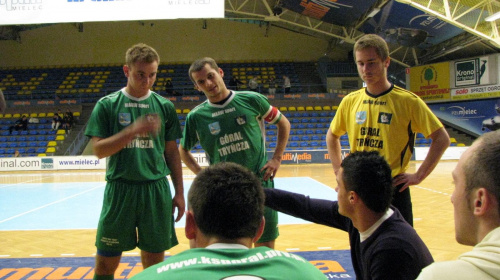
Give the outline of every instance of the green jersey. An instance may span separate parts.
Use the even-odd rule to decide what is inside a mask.
[[[264,120],[270,123],[277,123],[281,117],[281,113],[274,107],[270,105],[266,97],[254,92],[233,92],[227,101],[220,105],[206,101],[194,108],[187,116],[181,145],[188,150],[195,146],[198,141],[205,151],[210,164],[221,162],[233,162],[245,166],[258,175],[267,161],[264,132]]]
[[[119,180],[135,182],[142,182],[155,180],[166,177],[170,172],[164,158],[165,142],[180,139],[181,131],[177,115],[173,103],[157,94],[151,91],[144,97],[138,99],[131,96],[123,89],[122,90],[109,94],[98,101],[91,115],[85,134],[90,137],[106,138],[116,134],[142,116],[149,114],[157,114],[161,120],[161,131],[156,135],[140,135],[120,151],[108,158],[106,176],[107,181]]]
[[[249,249],[241,245],[229,244],[214,244],[206,248],[190,249],[168,258],[163,262],[148,268],[130,279],[136,280],[147,279],[167,279],[171,280],[180,279],[201,279],[210,280],[233,279],[267,279],[265,280],[292,279],[306,279],[310,280],[321,279],[323,280],[327,278],[322,272],[306,260],[299,256],[290,253],[278,251],[265,247],[260,247]]]

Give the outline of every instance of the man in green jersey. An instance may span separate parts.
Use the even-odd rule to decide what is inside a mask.
[[[188,168],[196,174],[200,172],[201,168],[189,151],[199,142],[205,151],[210,164],[221,162],[235,162],[248,168],[262,179],[263,188],[274,188],[273,179],[281,165],[281,159],[287,143],[290,129],[290,122],[280,112],[277,108],[270,105],[266,97],[258,93],[247,91],[232,91],[228,90],[223,80],[224,72],[213,59],[206,57],[193,62],[189,70],[189,75],[196,88],[204,93],[208,100],[191,110],[186,119],[183,135],[179,149],[181,158]],[[266,246],[274,249],[274,243],[279,234],[277,227],[278,223],[276,211],[266,208],[266,224],[265,231],[261,239],[256,242],[255,246]],[[263,121],[277,125],[278,129],[277,144],[272,158],[268,161],[265,143]]]
[[[97,103],[90,118],[85,134],[92,138],[93,152],[99,158],[107,157],[106,186],[102,211],[98,226],[96,241],[97,253],[94,279],[113,279],[113,275],[117,268],[123,251],[131,250],[137,247],[141,248],[141,260],[145,268],[164,260],[164,251],[178,244],[174,228],[173,211],[177,208],[176,222],[180,220],[184,213],[185,203],[183,192],[182,167],[176,141],[181,135],[180,125],[173,104],[168,100],[149,90],[155,82],[160,57],[153,48],[144,44],[137,44],[126,51],[126,63],[123,67],[124,73],[128,80],[125,88],[101,98]],[[172,197],[167,177],[170,173],[176,194]]]
[[[299,256],[265,247],[252,248],[252,243],[256,241],[263,232],[264,224],[264,195],[259,178],[248,169],[235,163],[223,162],[211,166],[198,173],[190,188],[188,195],[188,210],[186,214],[186,220],[185,233],[190,242],[191,249],[168,258],[163,262],[147,269],[131,278],[135,280],[146,279],[150,280],[159,279],[204,279],[208,280],[231,279],[307,279],[311,280],[320,279],[327,279],[323,273],[306,260]]]
[[[450,143],[448,134],[441,123],[424,102],[415,94],[392,84],[387,78],[387,70],[390,64],[389,50],[386,42],[380,36],[373,34],[367,34],[360,38],[354,46],[355,60],[360,77],[366,83],[366,87],[351,93],[343,98],[327,132],[326,141],[330,158],[336,175],[342,163],[341,153],[340,136],[348,134],[351,152],[360,151],[376,151],[384,157],[390,165],[394,179],[393,183],[396,188],[393,201],[393,205],[398,209],[409,224],[413,226],[413,213],[409,186],[419,184],[432,172]],[[427,156],[415,173],[406,172],[413,151],[416,132],[420,132],[432,140]]]

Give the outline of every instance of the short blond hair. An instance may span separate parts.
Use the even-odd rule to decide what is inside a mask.
[[[136,63],[137,62],[144,62],[149,63],[156,62],[160,63],[160,59],[158,54],[155,49],[143,43],[139,43],[129,48],[126,53],[126,58],[125,56],[126,63],[129,67]]]

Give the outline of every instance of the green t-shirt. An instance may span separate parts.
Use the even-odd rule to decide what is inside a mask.
[[[146,279],[150,280],[159,279],[167,279],[171,280],[182,279],[202,279],[206,280],[241,279],[291,280],[295,279],[305,280],[326,279],[325,275],[313,265],[301,257],[290,253],[278,251],[265,247],[260,247],[249,249],[240,245],[228,244],[218,244],[220,248],[204,248],[190,249],[168,258],[163,262],[148,268],[130,279],[137,280]],[[230,248],[233,246],[240,246],[236,248]]]
[[[106,181],[121,180],[135,182],[141,182],[160,179],[171,173],[164,159],[165,142],[180,138],[181,132],[178,118],[173,103],[153,92],[140,99],[132,97],[123,90],[109,94],[98,101],[92,113],[85,131],[85,136],[106,138],[116,134],[142,116],[149,114],[158,114],[162,121],[161,130],[157,135],[141,135],[136,138],[119,152],[108,158],[106,176]]]
[[[264,132],[265,133],[264,120],[270,123],[277,123],[281,117],[280,111],[270,105],[266,97],[260,94],[252,92],[233,92],[229,99],[221,105],[211,103],[207,100],[196,107],[187,116],[181,143],[184,148],[189,150],[199,142],[205,151],[210,164],[221,162],[234,162],[247,167],[255,173],[259,175],[259,170],[267,163]]]

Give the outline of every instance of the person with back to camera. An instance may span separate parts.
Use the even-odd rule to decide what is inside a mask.
[[[190,151],[198,142],[206,152],[210,165],[223,161],[235,162],[247,167],[262,179],[263,188],[274,188],[274,178],[281,164],[281,160],[286,146],[290,130],[290,124],[286,117],[275,107],[271,105],[265,96],[251,91],[232,91],[228,90],[223,80],[224,72],[212,58],[205,57],[192,63],[189,71],[189,75],[196,88],[205,94],[207,99],[188,113],[179,149],[182,160],[190,170],[196,174],[202,169]],[[279,236],[277,212],[266,208],[265,216],[266,220],[265,232],[255,245],[274,248],[275,240]],[[278,128],[277,146],[269,161],[263,135],[264,122],[275,124]]]
[[[178,279],[201,279],[208,280],[231,279],[306,280],[327,279],[323,273],[306,260],[299,256],[290,253],[278,251],[265,247],[252,248],[252,244],[259,239],[264,227],[264,195],[259,178],[249,170],[235,163],[227,162],[222,162],[213,165],[199,172],[191,185],[188,195],[188,209],[186,213],[185,235],[189,239],[190,249],[170,257],[163,262],[149,268],[131,278],[135,280]]]
[[[327,133],[326,140],[329,156],[336,174],[339,170],[342,159],[341,152],[340,137],[347,132],[351,152],[358,151],[377,151],[385,158],[391,167],[396,191],[394,195],[393,204],[398,209],[409,224],[413,226],[413,213],[409,186],[419,184],[432,172],[450,143],[448,134],[441,123],[424,102],[415,94],[392,84],[387,78],[387,72],[390,62],[389,52],[387,44],[380,36],[373,34],[367,34],[358,39],[354,46],[354,56],[360,78],[366,83],[366,87],[351,93],[343,98]],[[433,139],[427,155],[415,174],[406,172],[413,152],[416,132],[420,132]]]
[[[475,247],[470,251],[462,254],[456,260],[434,263],[424,269],[417,279],[422,280],[463,280],[467,279],[486,280],[500,279],[500,139],[500,130],[483,134],[462,154],[452,174],[455,187],[451,197],[454,210],[455,236],[458,243]]]
[[[109,94],[98,101],[91,115],[84,135],[91,137],[94,154],[99,158],[107,157],[106,184],[101,215],[99,220],[95,245],[97,249],[94,280],[112,279],[121,259],[122,252],[138,247],[141,251],[141,261],[144,269],[164,260],[164,251],[178,244],[174,226],[174,212],[177,208],[176,222],[180,220],[186,210],[183,191],[182,167],[176,141],[181,135],[180,126],[174,105],[169,100],[150,90],[156,79],[160,59],[158,53],[150,46],[143,44],[136,44],[126,51],[126,64],[122,67],[127,80],[126,87],[116,92]],[[170,175],[176,193],[172,196],[167,175]]]
[[[416,232],[403,218],[398,209],[390,205],[392,199],[394,188],[392,184],[391,170],[385,159],[376,152],[371,152],[355,152],[346,157],[337,173],[337,185],[338,201],[332,201],[320,199],[313,199],[306,196],[277,189],[265,189],[266,201],[266,206],[281,212],[316,223],[333,227],[348,232],[352,263],[357,279],[370,280],[414,280],[423,268],[432,263],[433,259],[428,249]]]

